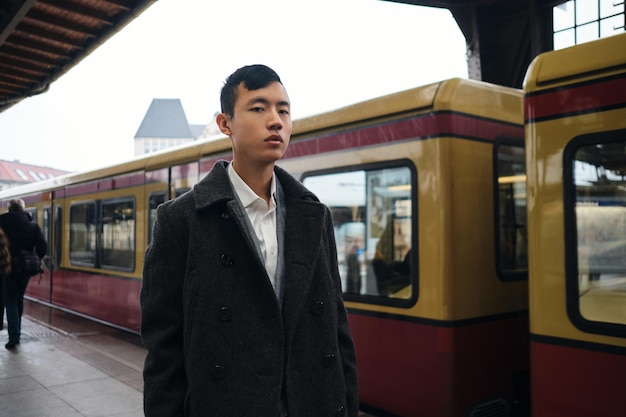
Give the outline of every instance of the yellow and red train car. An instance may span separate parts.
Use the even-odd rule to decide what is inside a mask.
[[[530,67],[525,80],[525,109],[527,154],[530,279],[532,417],[575,417],[592,416],[617,417],[626,415],[626,239],[626,34],[538,56]]]
[[[298,133],[281,165],[296,175],[333,210],[344,292],[352,333],[356,341],[360,379],[360,396],[363,407],[375,413],[382,411],[403,416],[454,416],[509,412],[515,392],[527,392],[523,384],[528,378],[528,308],[525,249],[521,226],[511,234],[517,220],[525,224],[525,198],[506,191],[518,188],[523,192],[524,154],[523,150],[522,95],[520,91],[467,80],[453,79],[362,103],[308,120],[305,131]],[[502,240],[500,247],[495,244],[496,233]]]

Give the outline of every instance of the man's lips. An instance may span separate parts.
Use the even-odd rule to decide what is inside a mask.
[[[271,142],[282,143],[283,141],[282,137],[279,135],[273,135],[265,139],[265,142]]]

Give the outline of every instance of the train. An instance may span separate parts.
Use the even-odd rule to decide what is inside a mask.
[[[311,189],[332,210],[345,303],[357,352],[361,409],[379,416],[476,417],[622,417],[626,413],[626,117],[626,33],[537,56],[528,69],[522,90],[454,77],[294,121],[294,132],[286,156],[277,163]],[[139,296],[144,255],[159,204],[190,190],[219,160],[232,158],[229,138],[217,138],[150,154],[113,166],[60,177],[0,192],[0,204],[5,208],[11,198],[23,198],[50,243],[43,276],[32,278],[26,294],[30,300],[138,334],[140,322]]]

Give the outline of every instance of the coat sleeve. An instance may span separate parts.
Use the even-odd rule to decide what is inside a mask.
[[[169,214],[175,211],[166,209],[171,205],[167,204],[159,206],[153,232],[153,239],[146,251],[144,261],[143,279],[140,298],[141,310],[141,336],[147,351],[143,374],[144,378],[144,412],[146,417],[170,417],[183,415],[185,397],[187,389],[187,380],[184,365],[183,326],[184,313],[183,308],[183,287],[187,254],[187,242],[182,233],[185,229],[173,226]]]
[[[328,209],[325,217],[329,220],[326,222],[327,228],[326,232],[329,243],[330,253],[330,263],[337,294],[337,309],[338,313],[337,332],[338,344],[341,357],[346,387],[346,417],[357,417],[359,411],[358,382],[356,355],[354,343],[350,332],[347,314],[343,301],[341,283],[337,262],[337,252],[332,217]]]

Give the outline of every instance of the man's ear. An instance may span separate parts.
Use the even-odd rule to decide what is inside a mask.
[[[216,118],[216,122],[220,131],[224,134],[228,136],[230,136],[232,132],[230,128],[230,117],[224,113],[219,113]]]

